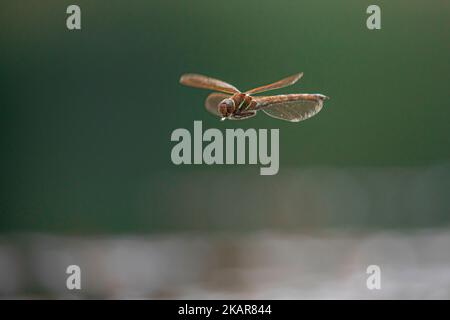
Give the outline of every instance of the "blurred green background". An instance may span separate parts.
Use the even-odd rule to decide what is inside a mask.
[[[1,158],[0,232],[102,233],[229,230],[311,228],[333,227],[396,228],[446,226],[450,223],[449,180],[450,147],[449,104],[450,3],[446,1],[249,1],[20,1],[7,0],[0,5],[0,102]],[[299,71],[304,71],[304,78],[296,85],[275,93],[318,92],[332,97],[319,115],[298,125],[277,121],[264,115],[242,122],[220,122],[204,110],[203,103],[208,92],[179,86],[178,79],[183,72],[196,72],[223,79],[244,90],[270,82]],[[280,128],[280,173],[271,177],[261,177],[256,166],[174,166],[170,159],[170,133],[179,126],[192,130],[194,120],[202,120],[205,127]],[[82,8],[82,31],[69,31],[66,27],[66,7],[74,2]],[[382,8],[382,30],[371,31],[366,28],[366,7],[376,3]],[[322,202],[320,194],[331,204],[326,210],[305,204]],[[339,182],[341,173],[351,178],[350,185]],[[235,201],[222,202],[223,195],[234,195]],[[407,203],[419,194],[419,205]],[[412,180],[416,188],[405,193]],[[421,174],[428,184],[416,179]],[[305,205],[296,210],[296,202]]]

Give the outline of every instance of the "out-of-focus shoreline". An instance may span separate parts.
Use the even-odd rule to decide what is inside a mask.
[[[200,299],[450,299],[450,229],[432,229],[405,232],[364,232],[350,233],[338,230],[318,233],[293,233],[263,232],[231,235],[173,234],[150,236],[100,236],[90,237],[38,235],[1,236],[0,241],[0,298],[99,298]],[[66,267],[72,264],[80,265],[82,273],[82,290],[70,292],[66,287]],[[375,264],[381,268],[381,290],[369,290],[366,286],[366,267]]]

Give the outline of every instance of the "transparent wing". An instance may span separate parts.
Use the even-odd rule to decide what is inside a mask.
[[[197,74],[183,74],[180,79],[180,83],[184,85],[193,87],[197,88],[208,89],[212,90],[219,91],[231,94],[235,93],[239,93],[240,91],[232,85],[220,80],[212,78]]]
[[[293,122],[299,122],[310,118],[318,113],[323,108],[323,102],[327,97],[317,94],[292,94],[290,95],[284,95],[264,97],[255,98],[258,103],[257,108],[260,109],[270,116],[275,118]]]
[[[205,108],[211,113],[215,115],[220,117],[221,116],[218,111],[218,104],[223,100],[229,97],[230,97],[230,95],[222,93],[211,93],[207,98],[205,102]]]
[[[274,83],[263,86],[261,86],[245,92],[247,94],[252,94],[264,92],[281,88],[291,85],[298,81],[303,75],[303,73],[299,73],[286,78],[285,78]]]

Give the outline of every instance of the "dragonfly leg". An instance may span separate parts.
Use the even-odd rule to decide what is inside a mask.
[[[246,111],[252,102],[252,98],[251,97],[247,95],[243,95],[242,98],[243,98],[242,102],[239,106],[238,111],[239,114],[242,114],[242,112]]]
[[[239,112],[243,103],[244,103],[244,99],[245,95],[241,93],[237,94],[236,94],[231,98],[234,100],[235,106],[235,111],[233,112]]]
[[[237,120],[240,120],[252,117],[256,115],[256,111],[244,111],[234,115],[233,118]]]

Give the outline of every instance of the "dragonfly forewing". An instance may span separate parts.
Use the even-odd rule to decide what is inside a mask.
[[[230,84],[221,80],[216,79],[209,77],[197,74],[183,74],[180,79],[180,83],[184,85],[193,87],[197,88],[208,89],[212,90],[219,91],[231,94],[241,92],[237,88]]]
[[[273,83],[255,88],[244,93],[251,95],[249,94],[254,94],[268,91],[282,88],[288,86],[289,86],[297,82],[303,75],[303,73],[298,73]]]

